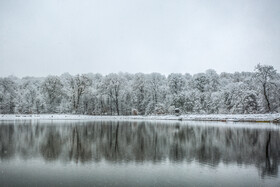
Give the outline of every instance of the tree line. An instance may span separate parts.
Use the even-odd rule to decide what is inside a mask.
[[[70,75],[69,73],[65,73],[60,76],[34,77],[27,77],[19,78],[12,76],[0,78],[0,114],[29,114],[52,113],[67,113],[97,115],[130,115],[173,114],[176,107],[184,114],[194,113],[205,114],[239,114],[280,112],[280,74],[275,70],[273,66],[258,64],[253,72],[247,72],[223,73],[217,74],[215,70],[210,69],[205,72],[192,75],[188,74],[172,73],[167,76],[157,73],[152,73],[148,74],[140,73],[133,74],[127,73],[112,73],[107,75],[95,74]]]

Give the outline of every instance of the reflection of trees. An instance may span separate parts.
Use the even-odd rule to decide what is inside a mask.
[[[31,157],[38,157],[42,156],[45,160],[59,160],[80,162],[105,160],[115,162],[127,162],[131,161],[142,162],[147,161],[158,162],[167,158],[172,161],[178,162],[195,160],[200,163],[215,166],[221,162],[225,163],[252,164],[256,165],[261,171],[262,176],[269,175],[277,175],[278,171],[278,161],[280,157],[280,138],[279,131],[235,128],[180,125],[180,123],[170,125],[153,122],[86,122],[81,124],[80,122],[72,123],[68,123],[65,125],[61,124],[57,125],[28,124],[6,125],[0,125],[0,159],[12,158],[14,155],[26,158]]]
[[[265,161],[265,165],[262,169],[262,176],[269,175],[277,175],[278,171],[278,158],[272,157],[271,159],[271,151],[272,153],[271,147],[272,143],[271,142],[271,131],[269,131],[267,135],[267,138],[265,150],[266,159]]]
[[[62,146],[61,142],[61,138],[59,133],[54,130],[55,131],[49,131],[46,138],[45,137],[45,142],[42,143],[40,147],[40,150],[43,157],[47,160],[53,160],[57,159],[61,152],[61,146]]]
[[[11,158],[14,154],[15,148],[14,137],[13,139],[14,131],[14,126],[10,125],[8,126],[4,125],[0,125],[0,158],[2,159],[6,159]]]
[[[86,161],[91,159],[91,154],[90,145],[87,136],[88,136],[88,132],[87,127],[83,128],[82,126],[76,126],[72,128],[72,135],[70,138],[71,143],[69,153],[69,158],[70,160],[74,159],[77,163],[80,159],[82,161]],[[86,138],[83,138],[84,137]]]

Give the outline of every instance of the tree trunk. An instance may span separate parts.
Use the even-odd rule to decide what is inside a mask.
[[[117,115],[119,115],[119,110],[118,99],[116,99],[116,105]]]
[[[270,102],[269,101],[266,90],[266,83],[264,83],[263,86],[264,92],[264,96],[267,103],[268,112],[271,112]]]

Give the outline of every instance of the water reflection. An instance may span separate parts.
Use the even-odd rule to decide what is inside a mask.
[[[157,163],[167,159],[173,162],[190,162],[195,161],[208,166],[215,167],[221,162],[228,164],[234,164],[255,165],[259,170],[261,176],[277,176],[280,154],[280,130],[262,129],[234,128],[224,127],[184,125],[178,122],[174,123],[136,122],[120,122],[104,121],[102,122],[74,122],[45,124],[30,122],[22,122],[0,125],[0,157],[2,162],[11,159],[18,157],[25,159],[42,158],[47,161],[80,162],[84,163],[90,161],[97,162],[104,160],[111,162],[144,162],[149,161]]]

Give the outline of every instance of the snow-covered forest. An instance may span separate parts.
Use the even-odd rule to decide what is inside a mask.
[[[263,113],[280,112],[280,74],[271,66],[258,64],[253,72],[247,72],[225,73],[217,74],[215,70],[210,69],[205,72],[192,75],[186,74],[173,73],[166,76],[159,73],[152,73],[148,74],[140,73],[133,74],[127,73],[112,73],[107,75],[95,74],[70,75],[68,72],[60,76],[32,77],[19,78],[12,76],[0,78],[0,113],[5,114],[15,114],[19,113],[26,114],[53,113],[68,113],[98,115],[137,115],[164,114],[173,114],[175,108],[179,108],[182,113],[186,113],[215,114],[220,113],[233,114]]]

